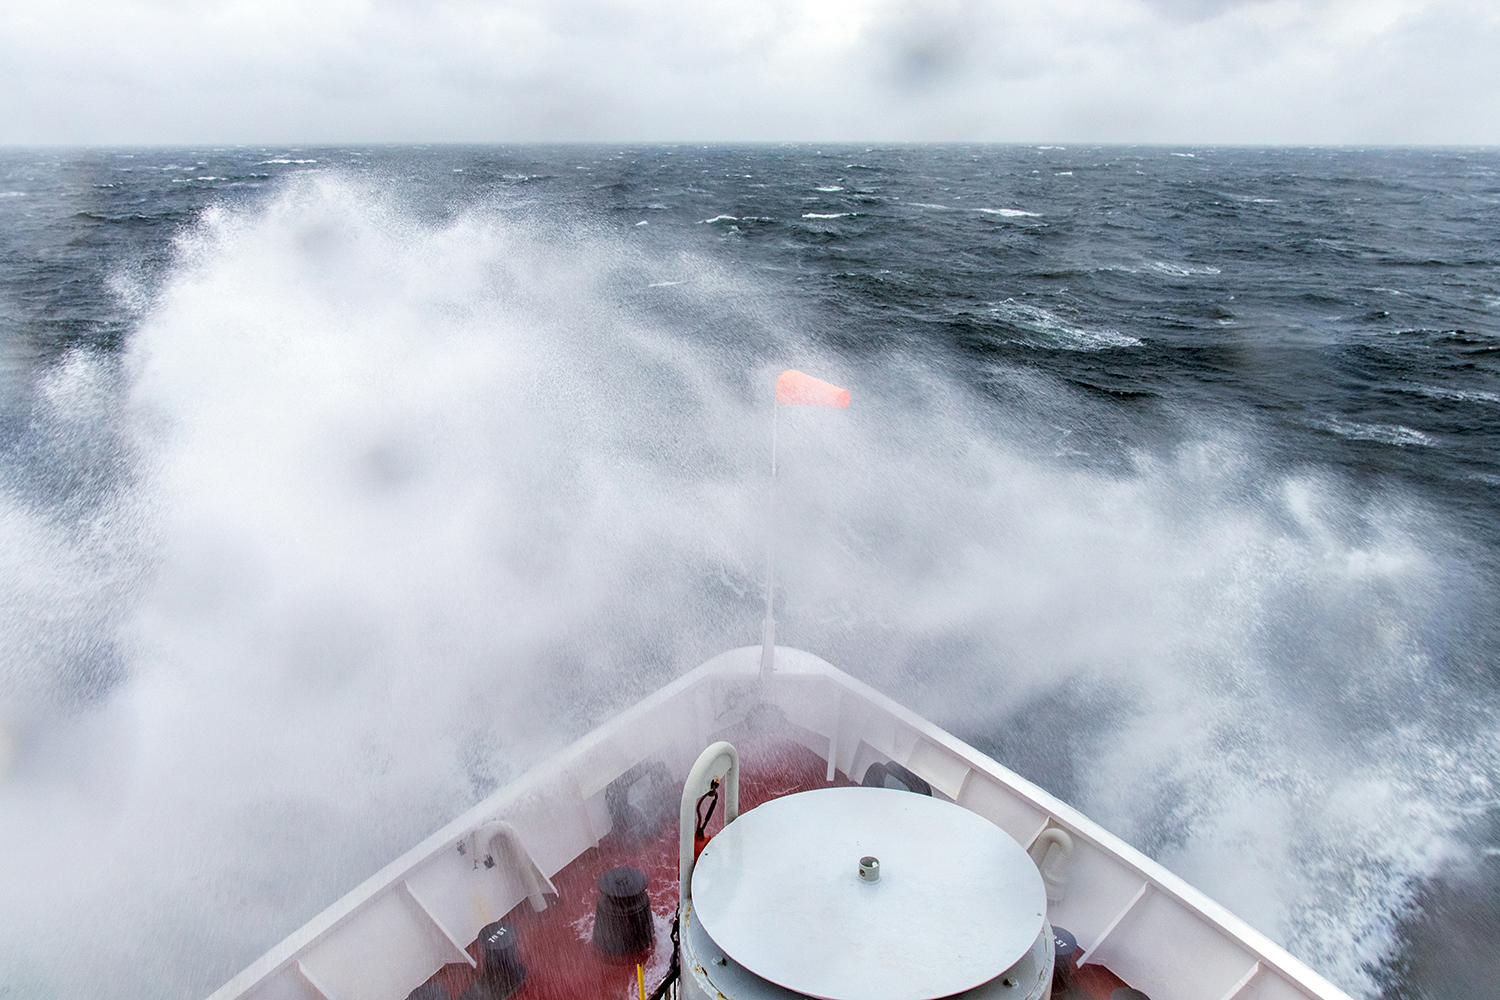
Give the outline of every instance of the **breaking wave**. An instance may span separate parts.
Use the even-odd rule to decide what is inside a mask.
[[[1141,339],[1107,328],[1087,328],[1066,322],[1055,313],[1044,308],[1009,300],[991,306],[989,313],[1023,335],[1016,341],[1031,346],[1077,351],[1096,351],[1141,346]]]

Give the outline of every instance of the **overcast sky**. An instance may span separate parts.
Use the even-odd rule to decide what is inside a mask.
[[[669,0],[6,0],[0,11],[0,143],[225,143],[576,140],[948,140],[1227,143],[1500,143],[1500,0]]]

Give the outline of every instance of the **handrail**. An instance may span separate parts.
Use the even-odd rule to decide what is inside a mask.
[[[699,798],[710,790],[710,781],[723,776],[726,825],[737,818],[740,765],[737,751],[729,742],[719,741],[709,746],[698,758],[685,781],[680,810],[680,840],[679,869],[680,875],[679,912],[686,913],[690,901],[692,873],[696,862],[695,852],[696,810]],[[720,772],[719,765],[727,762],[727,766]]]

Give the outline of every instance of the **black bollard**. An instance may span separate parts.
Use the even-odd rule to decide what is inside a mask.
[[[1075,935],[1063,928],[1055,926],[1052,929],[1054,948],[1053,993],[1061,994],[1072,988],[1076,967],[1074,963],[1078,947]]]
[[[593,946],[601,955],[613,958],[636,955],[650,947],[654,939],[654,930],[647,889],[648,879],[642,871],[628,867],[617,867],[604,872],[597,880],[599,895],[596,905]]]
[[[502,920],[485,926],[479,933],[480,954],[479,973],[476,983],[484,989],[492,1000],[503,1000],[523,984],[527,977],[527,970],[519,955],[517,933],[514,927]]]

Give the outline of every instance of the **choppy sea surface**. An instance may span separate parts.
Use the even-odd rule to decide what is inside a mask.
[[[0,904],[0,997],[202,997],[419,837],[618,709],[723,648],[758,641],[765,545],[778,546],[778,633],[902,699],[1161,860],[1357,997],[1492,998],[1500,989],[1500,599],[1500,151],[1446,150],[681,145],[24,151],[0,152]],[[765,523],[771,380],[793,366],[852,389],[851,409],[782,412],[778,517]]]

